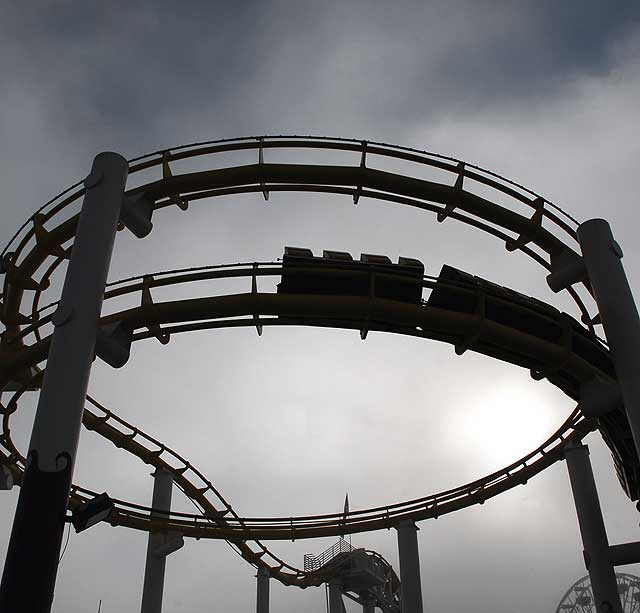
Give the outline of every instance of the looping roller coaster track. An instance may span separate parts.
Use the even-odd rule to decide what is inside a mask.
[[[98,355],[114,366],[126,364],[130,343],[154,338],[166,345],[172,335],[205,329],[276,326],[301,325],[359,330],[364,339],[368,331],[382,331],[451,343],[459,354],[469,349],[528,369],[536,379],[546,378],[579,404],[581,387],[596,380],[615,384],[615,373],[606,344],[594,334],[598,313],[589,313],[589,288],[568,290],[581,315],[581,323],[544,303],[467,275],[407,278],[371,266],[363,271],[327,264],[323,270],[329,277],[347,281],[375,275],[377,281],[414,285],[419,294],[430,292],[429,299],[411,303],[375,295],[325,295],[268,291],[286,272],[281,262],[251,262],[153,273],[108,284],[105,296]],[[126,192],[124,212],[141,237],[152,229],[151,216],[174,205],[183,210],[209,198],[243,193],[314,192],[349,195],[355,203],[367,198],[416,207],[482,230],[504,242],[508,251],[519,250],[552,274],[555,261],[577,258],[576,220],[534,192],[478,167],[439,155],[372,142],[312,137],[254,137],[194,144],[154,153],[130,161],[130,178],[137,184]],[[450,490],[399,503],[342,514],[290,517],[241,517],[200,471],[171,449],[124,420],[89,396],[83,419],[84,426],[152,466],[170,471],[176,484],[199,509],[199,514],[175,513],[152,517],[148,508],[117,499],[109,521],[115,525],[156,532],[179,532],[187,537],[225,539],[252,565],[264,568],[286,585],[320,585],[327,579],[322,569],[305,572],[276,557],[261,541],[292,540],[392,528],[402,521],[434,518],[484,501],[528,480],[563,457],[565,444],[599,428],[612,453],[619,480],[630,499],[639,499],[640,467],[623,410],[587,417],[579,405],[551,437],[532,452],[498,472]],[[57,300],[41,305],[49,296],[50,280],[71,253],[84,187],[79,182],[40,208],[17,232],[2,253],[3,288],[0,315],[5,328],[0,345],[0,389],[12,396],[2,409],[1,460],[19,484],[25,460],[11,438],[10,421],[26,391],[39,388],[56,317]],[[295,154],[303,149],[354,154],[353,166],[264,162],[271,150]],[[176,165],[197,159],[209,164],[227,154],[257,155],[253,163],[179,174]],[[198,293],[201,280],[234,279],[240,289],[236,294]],[[71,509],[97,494],[76,484],[71,489]],[[166,301],[158,297],[167,288],[179,286],[192,293],[186,298]],[[384,168],[386,162],[402,163],[415,174],[398,174]],[[287,271],[303,276],[314,271],[305,262],[288,266]],[[138,307],[121,309],[120,297],[135,297]],[[124,352],[108,340],[116,335],[126,339]]]

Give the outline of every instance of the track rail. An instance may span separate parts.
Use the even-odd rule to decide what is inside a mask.
[[[594,339],[591,353],[582,356],[572,352],[562,331],[567,316],[557,313],[553,318],[547,310],[540,311],[539,317],[558,330],[556,342],[485,320],[479,330],[477,316],[428,306],[406,304],[390,300],[353,297],[285,295],[256,292],[194,298],[149,304],[105,315],[104,324],[124,321],[134,332],[133,337],[136,341],[199,329],[246,326],[261,325],[311,325],[359,329],[366,317],[370,329],[435,339],[456,344],[463,342],[472,350],[490,355],[543,374],[573,399],[578,397],[580,383],[597,377],[605,380],[612,377],[607,350]],[[461,493],[469,493],[469,489],[453,490],[442,497],[430,497],[377,509],[372,515],[364,511],[350,513],[347,523],[332,521],[343,516],[319,516],[315,518],[244,518],[242,523],[231,517],[225,517],[225,526],[212,526],[206,517],[203,523],[197,516],[181,522],[182,529],[191,536],[235,539],[251,530],[262,539],[292,539],[316,536],[336,536],[343,530],[356,532],[389,527],[414,512],[413,518],[422,519],[467,506],[504,490],[504,485],[516,485],[516,480],[501,475],[493,475],[485,484],[495,486],[464,502],[458,499]],[[257,275],[280,275],[281,267],[273,263],[261,268],[252,264],[217,268],[205,271],[183,271],[153,280],[132,279],[109,286],[105,303],[129,294],[141,294],[155,288],[171,286],[177,283],[197,285],[203,278],[253,278]],[[143,433],[107,413],[100,419],[90,419],[88,425],[120,446],[130,449]],[[13,362],[22,370],[35,366],[46,358],[49,336],[27,346],[20,344],[24,337],[16,337],[15,344],[18,349],[2,370],[6,375],[16,371]],[[5,409],[3,443],[10,441],[9,418],[16,409],[22,392],[17,392]],[[147,509],[128,506],[128,521],[131,526],[143,528]],[[582,422],[578,413],[562,426],[558,436],[561,440]],[[50,316],[43,313],[31,327],[50,328]],[[543,450],[540,466],[547,466],[555,456]],[[475,288],[451,285],[450,289],[471,294]],[[421,283],[432,287],[443,283],[426,277]],[[164,447],[158,443],[155,450],[144,453],[145,461]],[[214,492],[222,509],[230,509],[228,503]],[[124,429],[119,434],[111,429],[118,422]],[[591,429],[598,426],[603,430],[603,423],[589,422]],[[531,456],[520,461],[527,470]],[[24,329],[25,336],[32,335],[34,330]],[[352,274],[336,269],[335,274]],[[16,448],[9,448],[10,453],[17,454]]]
[[[153,178],[159,169],[161,177],[129,190],[129,194],[145,193],[153,199],[155,210],[177,205],[186,210],[189,204],[214,197],[245,193],[268,193],[282,191],[315,192],[349,195],[355,199],[376,199],[415,207],[471,225],[503,241],[509,250],[521,250],[545,269],[550,270],[550,258],[564,252],[575,252],[577,245],[576,233],[577,221],[558,207],[534,192],[474,165],[446,156],[374,142],[320,137],[271,137],[266,136],[197,143],[160,151],[131,160],[130,175]],[[17,325],[25,284],[32,284],[37,301],[52,274],[64,260],[50,247],[64,245],[73,239],[79,205],[85,190],[79,181],[41,207],[15,234],[0,255],[10,264],[11,274],[5,277],[3,319],[9,327]],[[333,166],[313,164],[269,164],[264,161],[269,150],[288,153],[296,160],[301,150],[317,152],[345,152],[354,155],[354,166]],[[256,154],[257,163],[175,175],[169,165],[206,160],[215,166],[218,158],[231,154]],[[596,315],[591,315],[576,291],[571,288],[570,292],[588,326]],[[451,175],[451,183],[440,183],[423,177],[426,170]],[[414,174],[396,174],[383,169],[400,161]],[[506,205],[500,205],[490,200],[492,196]]]
[[[361,199],[375,199],[418,208],[480,229],[503,242],[509,251],[519,250],[549,271],[552,257],[576,252],[576,220],[534,192],[479,167],[446,156],[374,142],[301,136],[267,136],[197,143],[157,152],[130,160],[131,195],[143,194],[152,200],[155,212],[174,206],[186,211],[189,206],[217,196],[294,191],[348,195],[356,203]],[[220,327],[298,325],[359,329],[366,318],[369,329],[436,339],[454,344],[463,341],[468,348],[521,366],[549,379],[571,397],[577,398],[580,383],[595,377],[612,378],[606,347],[592,334],[594,317],[577,291],[569,290],[600,354],[606,356],[596,364],[576,354],[561,339],[553,342],[485,320],[479,332],[477,318],[419,305],[405,305],[388,300],[335,297],[281,296],[255,290],[233,295],[201,296],[179,301],[145,301],[151,290],[204,280],[248,277],[252,280],[282,274],[278,263],[253,263],[157,273],[109,284],[105,304],[117,303],[117,298],[141,292],[141,307],[104,313],[102,324],[122,321],[135,330],[134,341],[155,337],[164,342],[173,334]],[[259,540],[307,538],[389,528],[404,519],[426,519],[471,506],[527,480],[560,458],[565,441],[579,438],[598,427],[612,450],[618,473],[629,494],[636,494],[635,450],[625,447],[626,417],[621,413],[596,421],[584,418],[577,408],[552,437],[533,452],[503,470],[463,486],[410,501],[349,513],[345,521],[343,514],[279,518],[240,518],[213,485],[177,454],[92,400],[93,408],[85,411],[85,425],[152,466],[170,469],[178,485],[200,510],[200,514],[173,514],[166,520],[151,519],[148,508],[118,500],[111,523],[146,530],[178,530],[190,537],[227,539],[250,564],[267,567],[283,583],[304,586],[322,584],[322,577],[306,574],[271,554]],[[2,462],[12,467],[18,481],[25,462],[11,439],[9,422],[25,390],[38,384],[40,375],[33,369],[46,363],[55,299],[47,305],[50,281],[72,248],[79,207],[85,189],[78,182],[41,207],[14,235],[1,254],[4,277],[0,318],[5,327],[0,346],[0,389],[12,379],[19,385],[7,405],[3,407]],[[353,154],[355,163],[346,166],[264,162],[270,151],[289,154],[296,162],[301,151]],[[227,155],[255,156],[254,162],[211,168]],[[175,173],[176,166],[205,160],[211,169],[197,172]],[[73,485],[71,506],[93,495],[90,490]],[[404,163],[402,174],[394,173],[388,164]],[[422,287],[433,288],[436,280],[426,277]],[[451,181],[439,182],[433,173],[448,177]]]

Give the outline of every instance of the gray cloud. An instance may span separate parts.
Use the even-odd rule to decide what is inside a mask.
[[[313,127],[327,128],[328,112],[363,113],[377,121],[399,125],[407,120],[437,116],[445,109],[469,112],[480,107],[525,104],[551,96],[578,76],[603,74],[612,67],[611,45],[636,27],[640,12],[634,4],[605,5],[598,1],[579,4],[491,2],[444,4],[435,7],[419,2],[358,2],[344,3],[243,2],[236,6],[223,2],[188,3],[185,7],[170,3],[110,3],[101,8],[69,2],[46,4],[42,12],[13,7],[4,18],[4,64],[11,84],[25,87],[44,100],[49,120],[75,139],[112,141],[129,150],[162,145],[158,129],[181,123],[183,116],[195,113],[211,117],[213,130],[233,133],[263,129],[265,123],[304,129],[301,118],[316,115]]]

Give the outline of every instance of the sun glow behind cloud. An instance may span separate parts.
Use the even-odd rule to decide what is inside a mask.
[[[478,457],[478,463],[490,470],[502,468],[537,448],[543,442],[557,429],[564,419],[555,409],[540,396],[524,386],[516,384],[507,384],[486,392],[475,398],[473,403],[467,407],[460,425],[460,439],[462,444],[468,447],[471,457]]]

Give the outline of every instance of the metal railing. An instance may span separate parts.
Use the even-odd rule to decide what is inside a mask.
[[[317,556],[310,554],[304,554],[304,572],[313,572],[318,570],[337,556],[342,553],[350,553],[356,549],[347,542],[343,538],[339,538],[338,542]]]

